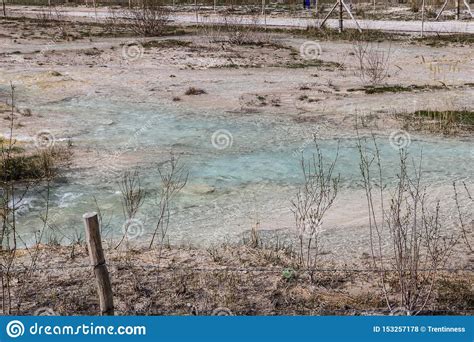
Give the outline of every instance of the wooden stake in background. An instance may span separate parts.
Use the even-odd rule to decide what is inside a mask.
[[[337,0],[329,12],[325,17],[319,26],[321,28],[323,28],[326,22],[334,10],[338,7],[339,7],[339,33],[343,32],[343,9],[345,9],[348,14],[356,25],[359,32],[363,32],[360,26],[353,15],[352,14],[351,9],[346,4],[343,0]]]
[[[97,213],[93,212],[84,214],[83,217],[85,225],[86,239],[90,258],[96,280],[101,312],[101,315],[114,315],[113,294],[108,271],[106,265],[101,240],[99,223]]]

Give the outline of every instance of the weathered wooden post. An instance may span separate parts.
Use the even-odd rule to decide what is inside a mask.
[[[195,0],[194,4],[195,10],[196,21],[196,25],[200,24],[199,23],[199,19],[198,8],[197,0]]]
[[[84,214],[83,217],[85,225],[86,239],[90,258],[96,280],[100,305],[101,315],[114,315],[113,294],[109,275],[106,264],[101,240],[99,223],[97,213],[93,212]]]
[[[421,38],[425,37],[424,36],[424,29],[425,13],[425,0],[422,0],[422,11],[421,15],[422,19],[421,28]]]
[[[94,11],[95,15],[95,20],[97,23],[97,11],[96,0],[93,0]]]
[[[339,0],[339,32],[342,33],[343,31],[343,5],[342,0]]]

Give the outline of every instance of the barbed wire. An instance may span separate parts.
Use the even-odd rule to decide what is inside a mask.
[[[389,314],[392,312],[386,308],[384,309],[314,309],[304,308],[292,309],[274,308],[272,309],[256,309],[234,310],[232,312],[237,315],[243,315],[269,313],[277,313],[280,315],[284,312],[296,314],[313,313],[317,313],[320,315],[330,315],[336,313],[342,313],[346,312],[357,313],[370,313]],[[151,310],[150,311],[140,310],[135,311],[127,310],[114,310],[118,313],[129,313],[144,314],[152,312],[158,315],[162,314],[165,315],[175,313],[190,312],[186,310],[159,310],[155,311]],[[465,313],[470,312],[474,312],[474,306],[473,308],[450,310],[428,310],[424,311],[434,314],[447,313],[456,313],[460,312]],[[214,310],[198,310],[198,315],[211,315]]]
[[[351,316],[374,316],[405,315],[409,314],[406,310],[392,311],[386,308],[369,308],[365,309],[351,308],[349,305],[342,308],[329,309],[325,308],[291,308],[291,303],[277,307],[269,308],[231,309],[231,315],[236,316],[246,316],[265,315],[272,316],[293,315],[316,316],[332,315]],[[124,263],[111,263],[108,267],[121,267],[157,269],[167,271],[208,272],[240,272],[244,271],[251,272],[263,272],[280,273],[289,267],[278,267],[203,267],[199,268],[166,266],[156,265],[132,265]],[[174,309],[156,308],[145,306],[145,309],[129,310],[119,308],[115,308],[115,315],[130,315],[151,316],[171,315],[194,316],[213,316],[215,310],[205,308],[199,310],[199,303],[193,306],[192,302],[181,305],[185,307],[181,309]],[[451,309],[426,309],[419,313],[419,315],[474,315],[474,307],[470,307]],[[384,270],[358,269],[345,269],[341,268],[312,270],[312,269],[298,269],[297,272],[302,271],[312,271],[317,273],[330,272],[380,272]],[[75,268],[78,269],[89,269],[93,267],[88,264],[81,264],[77,265],[65,265],[54,267],[38,267],[33,270],[38,271],[65,269]],[[92,304],[89,309],[75,310],[70,315],[94,315],[99,312],[98,305]],[[27,315],[31,312],[36,311],[38,306],[20,311],[13,310],[12,315]],[[449,268],[444,268],[443,270],[452,272],[463,271],[472,272],[472,269]],[[53,308],[49,308],[57,315],[62,315],[69,316],[68,312],[60,311],[56,312]],[[19,283],[12,287],[22,286]],[[387,272],[395,272],[396,270],[384,271]],[[39,294],[34,294],[37,298]],[[42,303],[40,299],[37,303]],[[2,313],[4,316],[9,314]]]
[[[319,316],[339,314],[362,315],[393,315],[393,311],[386,308],[364,309],[332,309],[288,308],[272,308],[270,309],[249,309],[231,310],[232,315],[239,316],[262,315],[306,315],[310,314]],[[204,309],[200,310],[194,307],[190,307],[187,309],[161,309],[139,310],[128,310],[114,309],[115,315],[131,315],[150,316],[171,315],[208,316],[213,315],[215,309]],[[463,314],[474,313],[474,306],[473,308],[457,309],[453,310],[439,309],[429,310],[427,309],[421,312],[420,315]],[[94,313],[99,311],[98,307],[97,310],[80,310],[74,311],[74,315],[90,315],[92,311]],[[22,314],[16,312],[11,315],[28,316],[28,311]]]
[[[113,263],[109,263],[106,265],[110,268],[124,269],[129,268],[138,268],[153,269],[167,271],[211,272],[221,272],[225,271],[232,272],[250,272],[273,273],[278,273],[289,269],[301,272],[318,272],[322,273],[341,272],[366,273],[384,273],[407,272],[411,270],[383,269],[344,268],[303,268],[287,266],[259,267],[236,267],[232,266],[212,267],[186,267],[172,266],[150,265],[134,265],[125,263],[121,264]],[[47,266],[33,267],[33,272],[51,270],[79,269],[84,268],[93,268],[93,266],[89,264],[79,264],[81,265],[55,266]],[[453,268],[445,267],[447,268],[425,269],[418,269],[417,272],[432,272],[436,271],[453,272],[474,272],[474,268]],[[8,271],[12,272],[16,272],[20,273],[32,270],[25,267],[26,268],[13,268]]]

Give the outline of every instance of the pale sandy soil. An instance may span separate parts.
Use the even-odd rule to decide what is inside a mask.
[[[52,103],[89,96],[110,97],[131,103],[165,104],[183,111],[190,109],[212,115],[223,112],[230,116],[260,115],[290,118],[303,127],[306,122],[321,124],[322,137],[353,136],[356,118],[363,119],[362,131],[373,131],[386,135],[402,125],[392,114],[425,110],[451,110],[472,108],[474,103],[474,88],[471,76],[474,72],[473,46],[454,43],[436,47],[402,41],[374,43],[374,48],[390,56],[389,77],[384,81],[384,85],[419,86],[419,90],[366,94],[357,67],[357,60],[354,55],[354,43],[342,41],[318,41],[321,49],[320,61],[305,60],[300,53],[300,46],[311,40],[280,33],[269,33],[266,39],[271,43],[261,46],[239,46],[213,41],[201,34],[143,39],[130,37],[116,38],[103,38],[102,28],[68,27],[68,33],[76,38],[67,40],[54,38],[58,31],[56,26],[40,27],[21,21],[3,21],[0,56],[0,82],[3,86],[2,101],[8,99],[8,86],[10,82],[18,86],[17,96],[21,112],[30,103],[33,116],[20,116],[18,126],[15,130],[19,138],[32,139],[40,127],[52,130],[59,136],[74,136],[80,133],[80,129],[71,125],[66,113],[36,113],[33,105]],[[365,211],[365,204],[360,201],[348,206],[354,199],[352,195],[336,204],[335,215],[329,214],[327,223],[339,223],[348,229],[365,224],[367,218],[356,213]],[[100,165],[102,159],[93,151],[76,146],[73,168],[83,169],[85,165]],[[122,164],[128,165],[146,161],[149,156],[136,153],[123,153],[119,157]],[[143,46],[137,59],[128,57],[130,42]],[[203,88],[207,93],[197,96],[185,96],[188,87]],[[92,32],[90,37],[84,38],[78,33],[87,29]],[[98,117],[98,122],[107,126],[113,124]],[[472,139],[471,133],[465,133],[463,139]],[[7,125],[2,125],[2,132],[7,134]],[[287,225],[293,224],[289,216]],[[98,170],[91,169],[91,175]]]
[[[352,134],[356,117],[365,117],[363,129],[386,133],[401,126],[392,114],[423,109],[450,110],[472,108],[474,88],[471,82],[474,66],[471,47],[452,44],[438,48],[400,42],[384,42],[374,46],[390,55],[389,77],[383,82],[388,85],[419,86],[426,89],[404,92],[365,94],[357,69],[357,60],[353,54],[354,44],[347,42],[322,41],[318,43],[322,49],[320,65],[310,66],[313,62],[301,58],[299,47],[309,40],[282,34],[269,34],[270,44],[263,46],[237,46],[224,43],[213,43],[201,35],[144,39],[126,38],[80,38],[72,41],[50,40],[58,29],[49,27],[29,32],[26,24],[15,22],[2,23],[4,28],[0,56],[0,80],[4,87],[3,100],[8,98],[8,82],[18,85],[19,102],[44,104],[96,94],[103,97],[109,94],[133,103],[167,104],[181,109],[192,108],[208,113],[226,113],[230,116],[260,113],[264,115],[290,117],[303,126],[305,122],[322,123],[325,136]],[[17,133],[24,136],[33,136],[39,127],[44,126],[75,135],[74,129],[67,124],[61,113],[48,114],[38,113],[32,108],[33,116],[21,116]],[[136,60],[127,59],[123,43],[132,42],[145,45],[142,55]],[[185,92],[190,86],[204,89],[208,94],[186,97]],[[76,157],[92,158],[86,151],[76,151]],[[20,90],[27,90],[30,94],[25,94]],[[69,126],[59,127],[61,122]]]
[[[361,262],[341,265],[321,263],[311,282],[308,272],[299,268],[285,252],[262,248],[238,247],[224,247],[206,250],[187,248],[164,249],[160,258],[156,249],[149,250],[122,247],[119,251],[108,247],[105,252],[112,283],[116,315],[214,315],[221,311],[236,315],[400,315],[407,313],[396,306],[397,283],[392,274],[388,275],[392,312],[388,309],[377,285],[377,277],[370,270],[370,259]],[[72,247],[61,247],[41,246],[27,252],[19,252],[10,274],[12,287],[12,314],[67,315],[97,315],[99,311],[94,278],[85,246],[76,245]],[[427,314],[471,314],[474,298],[472,269],[453,271],[442,271],[431,300],[422,313]],[[31,263],[31,256],[36,258],[36,263]]]
[[[355,116],[371,116],[370,125],[379,129],[391,129],[397,125],[390,114],[421,109],[459,109],[472,107],[474,95],[471,76],[474,72],[474,63],[471,46],[449,45],[438,48],[400,42],[383,42],[373,47],[390,55],[389,77],[384,82],[389,85],[422,86],[427,89],[404,92],[374,94],[368,95],[361,88],[363,84],[358,74],[353,42],[320,41],[322,65],[314,67],[300,56],[299,47],[308,40],[280,34],[271,34],[272,45],[262,47],[252,46],[232,46],[228,44],[212,43],[202,36],[187,36],[141,40],[132,38],[92,38],[67,41],[53,39],[57,28],[38,29],[34,34],[18,29],[20,24],[3,22],[0,56],[0,82],[5,85],[11,82],[23,85],[33,92],[42,93],[38,101],[51,102],[87,94],[109,92],[137,102],[173,102],[173,98],[180,97],[177,106],[227,111],[236,114],[254,111],[276,115],[290,115],[299,121],[320,121],[338,130],[353,127]],[[171,43],[155,43],[156,47],[145,47],[140,58],[133,60],[124,58],[122,44],[132,41],[141,43],[173,39]],[[208,93],[200,96],[183,96],[186,89],[193,86],[203,89]],[[34,116],[21,119],[27,131],[40,118]],[[187,46],[177,46],[176,40],[187,42]]]
[[[401,125],[391,114],[422,109],[448,110],[472,108],[474,103],[474,62],[472,45],[446,44],[442,47],[430,47],[422,44],[402,42],[383,42],[375,47],[391,53],[390,77],[385,80],[387,85],[418,86],[425,88],[408,92],[366,94],[357,71],[357,61],[353,54],[354,44],[343,41],[321,41],[321,62],[306,61],[300,54],[300,45],[309,40],[287,34],[271,34],[271,44],[260,46],[240,46],[212,42],[200,34],[142,39],[131,37],[111,38],[101,37],[99,29],[88,38],[77,36],[74,40],[54,39],[59,29],[55,26],[37,28],[33,23],[1,20],[0,51],[0,94],[2,103],[8,99],[8,83],[18,86],[19,112],[25,112],[26,104],[31,104],[32,116],[22,115],[17,130],[18,136],[34,136],[40,126],[74,134],[75,127],[66,124],[65,114],[36,113],[34,104],[44,104],[91,95],[110,96],[134,103],[166,104],[205,112],[244,116],[250,113],[291,118],[302,125],[309,121],[324,124],[326,136],[353,134],[355,117],[365,117],[363,130],[387,133]],[[238,314],[270,314],[373,313],[373,309],[386,310],[371,274],[353,270],[369,266],[360,254],[349,264],[328,264],[323,267],[344,269],[338,272],[320,273],[317,283],[310,281],[303,271],[297,281],[281,274],[286,269],[295,267],[291,259],[279,252],[258,249],[221,247],[217,250],[174,249],[165,251],[161,260],[154,251],[135,250],[121,251],[107,250],[118,314],[206,313],[223,306]],[[74,250],[70,247],[47,248],[40,251],[37,270],[24,277],[30,261],[26,250],[15,264],[14,291],[15,303],[21,303],[18,313],[32,313],[39,308],[49,308],[60,314],[92,314],[98,311],[95,289],[84,246],[76,246]],[[447,293],[442,288],[430,306],[432,310],[464,310],[472,307],[472,273],[445,274]],[[136,61],[127,57],[123,47],[128,41],[143,45],[144,49]],[[76,148],[74,168],[96,157],[89,151]],[[184,94],[189,87],[203,88],[207,93],[192,97]],[[465,257],[458,266],[465,269],[472,267],[472,258]],[[345,225],[361,225],[361,220],[346,219]],[[364,204],[360,202],[350,208],[356,214]],[[1,119],[0,133],[5,133],[7,126]],[[251,271],[252,267],[262,267],[271,271]],[[156,265],[168,267],[167,271],[156,271]],[[344,217],[329,217],[328,220],[344,220]],[[185,267],[205,270],[183,271]],[[0,110],[6,112],[9,108],[3,104]],[[452,294],[465,293],[461,298]],[[235,271],[221,271],[228,267]],[[473,139],[468,134],[462,139]],[[122,158],[135,158],[132,154]],[[338,206],[348,205],[343,201]]]

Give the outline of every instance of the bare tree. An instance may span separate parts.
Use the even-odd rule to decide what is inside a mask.
[[[334,159],[327,167],[324,162],[322,153],[315,138],[316,152],[308,161],[302,156],[301,158],[301,168],[303,173],[304,181],[303,185],[298,191],[296,195],[296,199],[292,200],[292,211],[294,215],[297,232],[297,238],[299,246],[298,257],[300,266],[307,267],[310,271],[310,275],[313,280],[314,271],[317,267],[318,258],[320,254],[320,234],[324,216],[333,204],[338,192],[340,180],[340,175],[334,176],[334,170],[338,157],[339,148]]]

